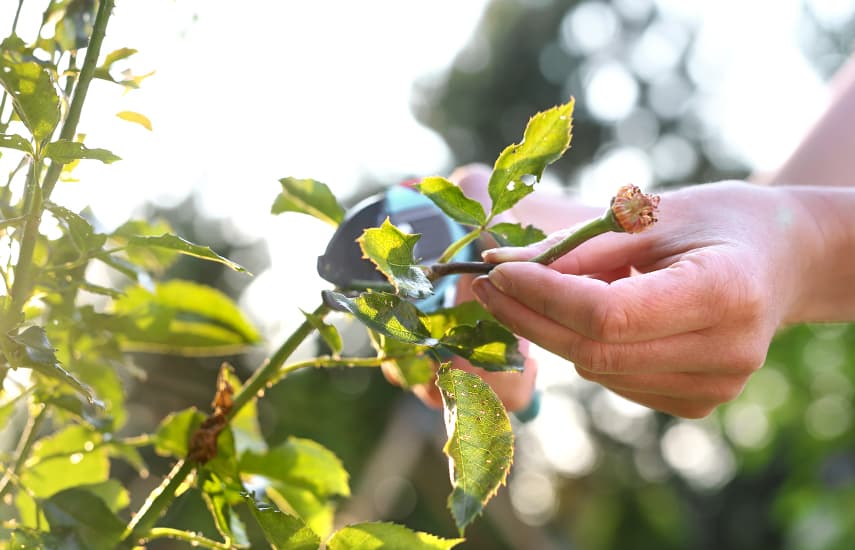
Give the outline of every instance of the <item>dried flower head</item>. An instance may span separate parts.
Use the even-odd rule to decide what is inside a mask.
[[[656,212],[660,199],[658,195],[650,195],[642,193],[639,187],[630,184],[620,188],[612,200],[611,211],[617,223],[624,232],[631,233],[638,233],[653,225],[657,221]]]

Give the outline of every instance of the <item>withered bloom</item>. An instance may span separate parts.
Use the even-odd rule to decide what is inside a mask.
[[[611,202],[611,212],[620,228],[627,233],[638,233],[653,225],[657,221],[656,211],[660,201],[660,197],[656,195],[650,195],[642,193],[639,187],[630,184],[620,188]]]

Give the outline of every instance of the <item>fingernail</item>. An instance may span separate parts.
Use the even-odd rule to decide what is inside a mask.
[[[488,277],[490,282],[499,290],[506,293],[509,286],[508,281],[506,275],[503,273],[504,269],[500,266],[498,266],[489,273]]]
[[[488,291],[485,286],[489,283],[487,277],[478,277],[473,282],[471,287],[476,299],[483,307],[488,308]]]
[[[494,248],[483,251],[481,255],[483,260],[490,263],[501,263],[515,260],[516,258],[512,248]]]

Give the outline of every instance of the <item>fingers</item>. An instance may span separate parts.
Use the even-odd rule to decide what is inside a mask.
[[[624,343],[639,342],[703,329],[719,322],[727,308],[725,282],[719,270],[708,267],[698,254],[692,259],[680,260],[665,268],[636,276],[619,279],[610,284],[594,278],[559,273],[551,268],[527,262],[513,262],[499,265],[489,274],[489,281],[504,294],[537,313],[588,338],[604,343]],[[480,279],[476,284],[476,290],[490,290]],[[506,301],[489,304],[489,309],[495,314],[494,308]]]
[[[732,400],[740,395],[748,378],[746,373],[731,374],[707,373],[677,373],[605,374],[588,371],[577,366],[576,370],[580,377],[599,384],[615,391],[622,391],[653,396],[676,398],[699,402],[721,404]]]
[[[615,393],[629,400],[652,409],[667,413],[676,416],[689,419],[697,419],[709,416],[719,403],[696,401],[691,400],[647,394],[638,392],[619,390],[610,390]]]
[[[500,291],[484,276],[475,281],[473,288],[484,306],[515,333],[522,337],[536,342],[542,347],[573,362],[587,371],[603,374],[614,374],[686,372],[706,372],[712,370],[723,373],[743,374],[752,372],[761,366],[765,358],[765,348],[756,344],[757,339],[749,338],[742,334],[717,333],[714,337],[703,331],[694,331],[641,341],[604,342],[575,331],[540,313]],[[587,280],[592,283],[604,285],[601,281]]]

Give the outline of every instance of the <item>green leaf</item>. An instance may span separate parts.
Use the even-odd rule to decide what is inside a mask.
[[[503,326],[495,322],[489,321],[477,321],[474,326],[460,325],[451,328],[440,340],[440,346],[466,359],[474,365],[489,371],[514,371],[519,372],[523,371],[524,358],[519,351],[517,338]]]
[[[57,162],[65,164],[80,159],[90,159],[99,160],[107,165],[122,159],[108,150],[97,148],[90,149],[83,144],[78,142],[67,140],[58,140],[47,144],[44,150],[44,156]]]
[[[55,355],[55,350],[48,339],[47,334],[43,327],[30,326],[17,335],[8,337],[12,345],[13,359],[23,366],[30,368],[39,373],[69,386],[85,397],[91,405],[104,406],[96,400],[90,388],[85,385],[60,365]]]
[[[244,499],[252,514],[262,529],[266,538],[271,545],[278,550],[317,550],[321,542],[320,538],[300,519],[285,513],[268,504],[256,502],[252,495],[245,494]]]
[[[15,134],[8,135],[6,134],[0,134],[0,148],[4,148],[15,149],[26,153],[31,156],[33,155],[33,151],[29,141],[19,135]]]
[[[139,113],[131,111],[122,111],[115,114],[119,118],[139,125],[150,131],[154,130],[153,129],[152,124],[149,118]]]
[[[526,246],[546,239],[546,234],[541,230],[532,225],[528,225],[524,227],[520,224],[514,223],[499,223],[488,228],[489,232],[496,240],[500,246]]]
[[[103,63],[97,68],[99,69],[109,71],[115,62],[128,58],[138,52],[138,50],[131,48],[124,47],[113,51],[106,55]]]
[[[350,496],[349,475],[336,455],[320,444],[311,440],[293,437],[289,437],[286,442],[262,454],[246,451],[241,458],[239,467],[242,472],[261,475],[279,483],[306,488],[321,497],[342,496]]]
[[[97,233],[89,221],[88,221],[80,215],[68,209],[51,202],[47,202],[45,206],[57,219],[63,222],[68,228],[70,237],[79,253],[85,253],[100,250],[103,246],[106,240],[106,235]]]
[[[169,234],[164,234],[157,236],[151,236],[143,235],[133,236],[128,239],[128,244],[129,248],[136,247],[152,247],[166,249],[182,254],[202,259],[220,263],[236,271],[249,273],[246,269],[234,262],[214,252],[210,247],[198,245],[190,242],[177,235]]]
[[[315,533],[324,540],[332,533],[335,511],[335,502],[331,499],[318,496],[310,490],[304,488],[277,483],[273,486],[269,486],[264,490],[269,500],[281,510],[298,517]]]
[[[225,355],[239,352],[260,340],[260,335],[230,298],[218,290],[189,281],[173,280],[155,286],[155,291],[151,292],[140,286],[127,289],[125,295],[114,302],[115,313],[127,321],[114,329],[125,349],[192,356]]]
[[[335,326],[324,322],[324,317],[306,312],[301,310],[306,319],[315,330],[317,330],[323,340],[334,354],[337,355],[342,351],[343,345],[341,335]]]
[[[92,492],[79,488],[70,488],[55,494],[41,503],[45,515],[51,527],[52,532],[71,530],[84,547],[93,550],[111,550],[116,548],[122,537],[125,527],[124,522],[116,516],[104,501]]]
[[[417,266],[413,254],[414,248],[421,235],[404,233],[394,226],[387,217],[380,228],[368,228],[357,240],[365,257],[371,261],[379,271],[383,273],[399,294],[405,297],[420,299],[429,296],[432,292],[432,286],[423,269]]]
[[[404,342],[429,346],[435,346],[439,341],[432,336],[426,324],[427,320],[426,316],[411,303],[395,295],[381,292],[372,292],[362,293],[358,297],[351,299],[339,293],[324,291],[325,300],[342,311],[350,312],[367,326],[381,333]]]
[[[178,251],[160,247],[148,247],[133,246],[124,251],[129,261],[146,269],[156,274],[162,274],[172,265],[179,256]],[[130,238],[142,236],[157,236],[174,232],[168,221],[158,220],[150,222],[139,220],[131,220],[121,225],[110,235],[111,239],[116,241],[121,245],[127,245]]]
[[[529,178],[539,181],[546,166],[559,159],[569,147],[572,134],[572,117],[574,101],[571,97],[570,102],[536,114],[529,120],[521,143],[509,145],[497,158],[488,186],[488,191],[493,203],[491,211],[491,217],[509,209],[524,197],[533,191],[533,183]]]
[[[444,539],[427,533],[414,531],[398,524],[383,522],[369,522],[349,525],[337,531],[327,543],[327,549],[333,550],[448,550],[460,544],[465,539]]]
[[[217,529],[224,539],[234,546],[249,547],[250,543],[246,533],[245,526],[231,505],[240,501],[239,493],[230,490],[227,485],[214,474],[207,472],[203,473],[204,479],[202,486],[202,497],[211,514]]]
[[[285,212],[296,212],[310,215],[334,226],[338,226],[344,218],[344,210],[326,184],[310,179],[297,179],[290,176],[279,180],[282,186],[283,190],[276,198],[272,207],[272,214],[279,214]]]
[[[445,335],[451,329],[459,325],[468,325],[473,326],[479,321],[485,320],[496,321],[494,317],[488,312],[477,302],[473,300],[461,303],[449,308],[444,308],[428,313],[427,315],[432,336],[438,339]]]
[[[478,201],[468,198],[458,186],[445,178],[439,177],[430,177],[422,180],[418,187],[419,191],[431,199],[443,212],[456,221],[466,225],[481,226],[486,222],[486,215],[482,206]]]
[[[453,369],[447,363],[439,369],[436,385],[441,391],[444,407],[447,433],[449,438],[443,450],[448,455],[453,491],[449,497],[448,504],[456,524],[462,534],[467,525],[472,522],[505,481],[513,459],[513,435],[507,413],[500,400],[487,383],[477,376],[458,369]]]
[[[0,84],[11,96],[16,113],[38,143],[44,142],[52,135],[60,120],[60,99],[51,72],[35,61],[17,61],[9,54],[2,54],[0,58]]]
[[[387,358],[382,360],[384,367],[393,369],[394,374],[397,382],[403,389],[409,389],[415,386],[427,383],[431,381],[434,375],[434,360],[423,354],[400,357]]]
[[[161,422],[154,435],[153,440],[155,451],[162,456],[172,456],[178,458],[186,458],[190,438],[205,419],[205,415],[195,407],[191,407],[178,412],[171,413]]]

